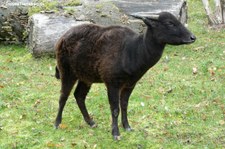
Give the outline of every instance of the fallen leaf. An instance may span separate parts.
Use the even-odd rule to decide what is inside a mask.
[[[55,148],[56,146],[56,148],[60,148],[64,146],[61,144],[56,144]]]
[[[203,122],[204,121],[208,120],[207,119],[207,116],[206,115],[202,115]]]
[[[164,94],[165,93],[165,89],[161,87],[158,89],[159,93]]]
[[[63,142],[65,141],[65,138],[61,138],[60,141]]]
[[[38,100],[34,103],[33,107],[37,107],[41,102],[42,101]]]
[[[170,68],[167,66],[166,66],[162,69],[165,71],[166,71]]]
[[[213,68],[209,68],[208,70],[211,76],[214,76],[215,75],[215,71],[218,69],[215,67]]]
[[[171,88],[169,88],[166,92],[168,93],[172,93],[173,89]]]
[[[26,115],[24,114],[20,116],[20,120],[27,118],[26,117]]]
[[[53,70],[52,66],[49,66],[49,70],[52,71]]]
[[[51,142],[48,142],[47,145],[47,147],[55,147],[57,145]]]
[[[195,105],[195,108],[199,108],[201,104],[200,102],[199,104]]]
[[[225,123],[225,121],[224,120],[220,120],[219,123],[222,127]]]
[[[52,148],[59,148],[63,146],[62,144],[56,144],[51,141],[47,143],[47,147]]]
[[[165,111],[169,111],[169,109],[166,105],[165,107]]]
[[[203,46],[201,46],[199,47],[193,49],[197,51],[200,50],[204,50],[205,47]]]
[[[169,56],[165,56],[165,61],[167,64],[170,60]]]
[[[197,74],[198,70],[197,67],[193,67],[192,69],[192,73],[195,74]]]
[[[65,124],[60,124],[59,127],[61,129],[65,129],[69,127]]]
[[[76,142],[72,142],[71,144],[73,147],[77,145],[77,143]]]
[[[213,77],[209,80],[213,81],[217,80]]]

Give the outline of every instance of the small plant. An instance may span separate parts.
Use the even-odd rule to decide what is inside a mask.
[[[102,9],[104,5],[101,3],[100,3],[95,6],[97,10],[98,9]]]
[[[68,0],[64,2],[64,6],[78,6],[82,4],[80,0]]]
[[[76,11],[76,9],[72,7],[65,7],[64,9],[66,14],[74,14]]]
[[[38,1],[39,5],[37,5],[33,6],[28,9],[28,15],[30,16],[36,13],[40,13],[42,11],[52,11],[57,12],[57,9],[58,1],[54,0],[53,1],[45,0],[42,0]]]
[[[51,0],[53,1],[45,0],[41,0],[36,3],[40,4],[38,5],[33,6],[28,9],[28,15],[30,16],[36,13],[39,13],[43,11],[49,11],[58,12],[58,10],[57,6],[61,5],[57,0]],[[63,6],[65,6],[65,13],[70,13],[68,14],[72,13],[71,14],[75,12],[75,9],[73,8],[69,8],[73,6],[78,6],[82,4],[80,0],[68,0],[62,3]]]

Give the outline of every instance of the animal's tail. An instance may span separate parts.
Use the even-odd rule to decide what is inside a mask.
[[[57,42],[55,46],[56,58],[57,59],[58,52],[59,54],[61,50],[62,50],[63,46],[63,38],[60,38]],[[56,65],[55,70],[55,77],[58,79],[60,79],[60,75],[58,67]]]
[[[56,65],[55,70],[55,77],[58,79],[60,79],[60,76],[59,71]]]

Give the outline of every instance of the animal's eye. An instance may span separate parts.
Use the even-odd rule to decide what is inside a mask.
[[[176,25],[172,22],[166,22],[166,25],[169,27],[174,27]]]

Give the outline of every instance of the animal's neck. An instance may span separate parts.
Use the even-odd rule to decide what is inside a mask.
[[[132,46],[127,48],[123,63],[124,63],[124,70],[129,74],[135,75],[137,78],[140,78],[146,71],[157,63],[161,57],[163,50],[165,46],[161,44],[156,42],[153,37],[151,33],[152,32],[147,31],[144,35],[141,35],[132,42]]]
[[[143,50],[145,51],[146,55],[145,53],[145,57],[144,55],[146,63],[150,66],[148,66],[149,68],[156,64],[158,62],[162,55],[163,51],[165,47],[165,44],[160,43],[154,38],[152,33],[150,29],[147,29],[146,33],[143,36],[143,42],[144,46]]]

